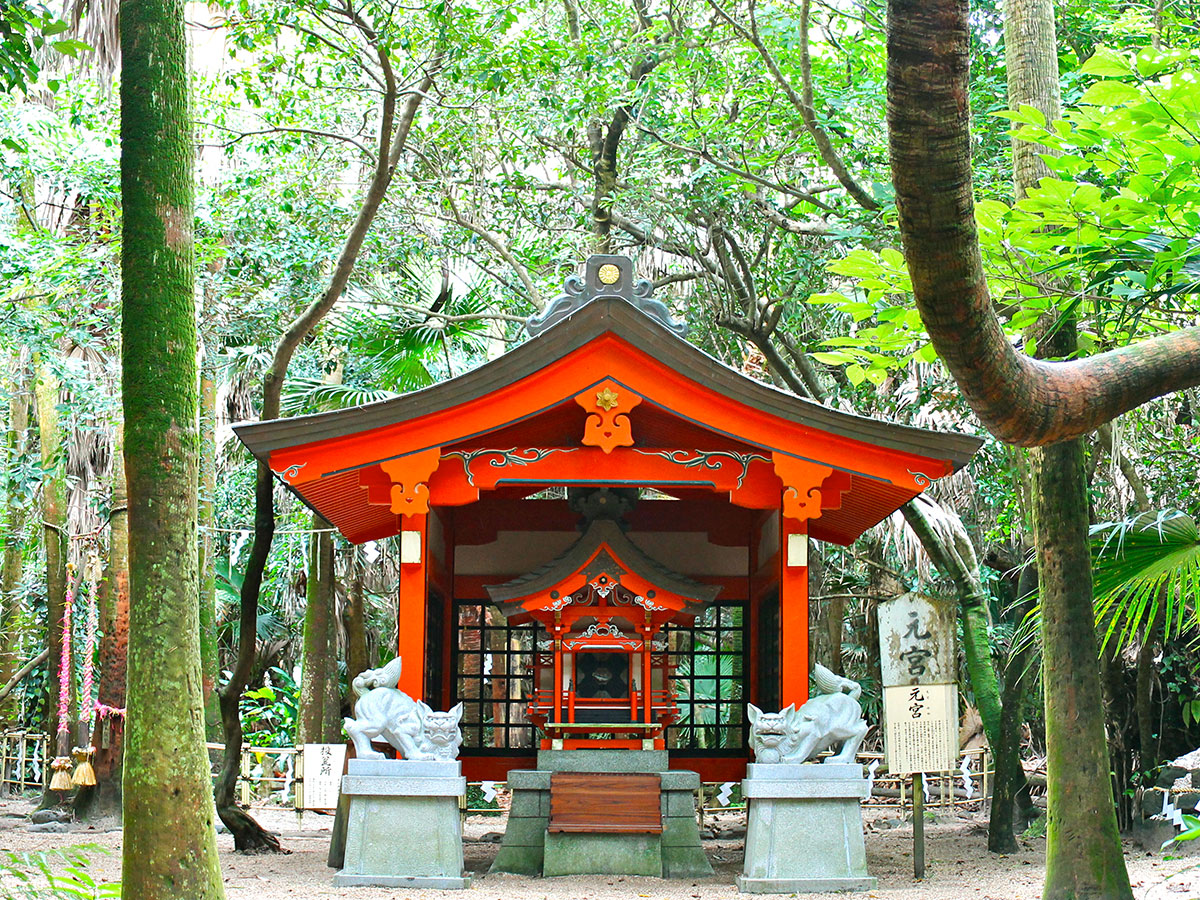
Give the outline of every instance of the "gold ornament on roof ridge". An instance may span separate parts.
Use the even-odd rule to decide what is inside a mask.
[[[600,266],[597,273],[599,281],[606,285],[612,285],[619,281],[620,277],[620,271],[617,265],[613,264],[605,264]]]

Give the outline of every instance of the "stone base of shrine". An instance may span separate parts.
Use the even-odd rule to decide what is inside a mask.
[[[840,764],[750,764],[742,788],[749,807],[743,874],[736,879],[739,890],[745,893],[804,893],[873,890],[877,880],[867,874],[861,804],[868,792],[860,765]]]
[[[466,786],[458,761],[374,760],[349,760],[347,773],[342,780],[342,795],[349,798],[342,869],[332,877],[335,886],[416,887],[430,889],[466,889],[472,879],[464,872],[462,832],[458,798],[465,796]]]
[[[669,770],[667,751],[591,749],[539,751],[537,770],[511,770],[507,779],[512,798],[504,839],[489,872],[552,876],[574,874],[648,875],[669,878],[690,878],[711,875],[713,870],[703,850],[695,811],[695,794],[701,785],[697,772]],[[660,775],[663,834],[622,834],[548,833],[551,773],[557,772],[650,773]]]

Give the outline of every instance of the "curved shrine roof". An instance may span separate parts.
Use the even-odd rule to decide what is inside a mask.
[[[646,456],[657,456],[689,472],[714,470],[720,455],[741,462],[738,490],[760,479],[756,460],[772,460],[781,480],[774,488],[806,490],[792,474],[798,469],[840,473],[823,488],[841,499],[813,535],[845,544],[917,494],[931,481],[963,467],[983,442],[979,437],[894,424],[833,409],[748,378],[686,341],[645,287],[633,287],[632,263],[623,257],[591,257],[584,277],[534,322],[537,336],[461,376],[396,398],[327,413],[234,425],[235,434],[293,491],[355,541],[380,538],[401,530],[400,511],[420,510],[422,503],[461,505],[502,483],[535,482],[545,472],[543,483],[657,483],[653,478],[620,479]],[[675,420],[690,442],[686,448],[660,437],[653,446],[638,438],[638,419],[661,423],[646,434],[669,435],[662,422]],[[596,278],[602,266],[617,270],[622,283],[609,287]],[[490,445],[494,457],[472,471],[471,460]],[[580,442],[578,424],[586,417],[594,434]],[[512,447],[527,430],[539,443]],[[495,471],[506,461],[514,466],[499,483]],[[559,447],[546,446],[548,436],[562,432]],[[716,479],[708,480],[709,489],[726,490]],[[410,496],[416,484],[426,496]]]

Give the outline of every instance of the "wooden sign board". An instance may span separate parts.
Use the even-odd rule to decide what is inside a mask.
[[[345,744],[304,744],[302,754],[303,788],[301,802],[296,805],[304,809],[333,810],[337,808],[347,748]]]
[[[885,754],[889,772],[899,774],[948,771],[954,768],[958,749],[958,706],[956,680],[956,661],[954,608],[914,592],[880,604],[878,608],[882,676],[884,691]]]
[[[885,751],[889,773],[906,774],[949,771],[955,768],[958,752],[958,700],[956,683],[895,686],[884,687]]]
[[[937,603],[920,594],[912,592],[880,604],[878,608],[882,682],[884,686],[919,684],[944,684],[956,681],[955,624],[953,607],[949,604]]]

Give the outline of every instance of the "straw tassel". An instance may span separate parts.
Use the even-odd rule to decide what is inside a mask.
[[[71,784],[77,787],[93,786],[97,783],[92,761],[95,751],[94,747],[76,747],[72,749],[72,756],[76,765],[74,773],[71,777]]]
[[[71,758],[67,756],[58,756],[52,761],[51,766],[53,774],[49,786],[50,790],[63,792],[70,791],[73,787],[71,774]]]

